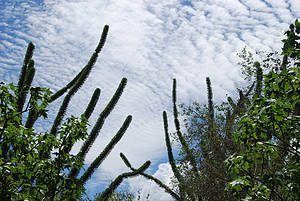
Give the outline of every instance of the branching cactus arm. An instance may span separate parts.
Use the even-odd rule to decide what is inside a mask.
[[[19,91],[19,94],[17,102],[18,108],[18,112],[21,112],[23,109],[25,103],[26,97],[30,88],[35,74],[34,61],[32,60],[30,60],[26,71],[24,82],[23,82],[21,91]]]

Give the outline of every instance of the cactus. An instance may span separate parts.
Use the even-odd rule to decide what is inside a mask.
[[[7,164],[13,164],[12,168],[19,163],[10,163],[10,161],[15,161],[19,155],[25,155],[34,150],[33,154],[38,154],[40,160],[35,163],[44,163],[55,164],[55,170],[51,169],[49,175],[53,172],[57,171],[57,175],[51,177],[44,191],[40,190],[41,194],[37,195],[39,193],[24,194],[25,198],[37,199],[56,200],[78,200],[82,194],[82,190],[74,193],[74,190],[82,189],[84,185],[91,177],[94,172],[105,159],[114,147],[121,139],[132,121],[132,115],[128,116],[119,130],[95,160],[90,165],[84,173],[78,178],[78,173],[82,168],[85,157],[98,135],[107,117],[112,111],[122,94],[127,82],[126,78],[122,79],[120,84],[114,95],[97,120],[89,135],[85,136],[87,122],[94,110],[100,95],[100,88],[95,89],[94,93],[87,107],[80,120],[72,119],[67,119],[67,123],[62,123],[67,109],[71,99],[87,79],[105,43],[108,34],[109,26],[105,25],[99,42],[93,54],[85,67],[64,87],[51,96],[49,92],[41,102],[41,87],[30,87],[35,74],[34,62],[32,58],[34,47],[33,43],[29,43],[19,78],[18,84],[16,88],[16,109],[19,120],[14,122],[14,115],[10,119],[2,113],[6,108],[1,99],[1,124],[0,147],[1,149],[0,168]],[[55,118],[50,132],[40,136],[33,132],[33,127],[35,123],[40,116],[47,116],[45,108],[51,103],[66,93],[61,105]],[[6,130],[10,121],[14,123],[16,127],[24,129],[24,132],[31,132],[37,136],[36,139],[41,141],[30,151],[25,147],[30,145],[16,144],[11,144]],[[101,195],[98,200],[106,201],[109,197],[125,178],[132,177],[142,173],[151,165],[149,160],[139,168],[125,173],[117,177]],[[13,195],[7,195],[5,199],[14,198],[15,195],[20,197],[25,188],[24,183],[28,185],[32,185],[36,188],[45,184],[45,176],[41,177],[37,173],[25,181],[22,175],[13,174],[12,178],[16,181],[24,180],[20,189],[13,189],[17,192]],[[73,160],[70,152],[75,142],[81,139],[86,139],[71,165],[63,163],[66,159]],[[1,194],[8,194],[5,187],[5,181],[0,179]],[[26,123],[23,127],[21,121],[25,112],[28,112]],[[55,148],[55,143],[62,143],[55,149],[58,149],[54,158],[51,155]],[[26,98],[30,91],[30,97],[26,108],[24,109]],[[60,181],[63,187],[56,187]],[[80,125],[74,128],[69,124]],[[46,171],[48,166],[43,166]],[[66,177],[60,177],[66,173]],[[21,158],[17,160],[22,162]]]

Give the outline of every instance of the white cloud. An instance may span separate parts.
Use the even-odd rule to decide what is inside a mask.
[[[33,82],[57,90],[69,82],[87,62],[98,42],[102,28],[106,24],[111,25],[107,42],[91,74],[86,83],[72,101],[68,114],[81,115],[96,86],[102,90],[99,102],[92,118],[92,124],[112,96],[122,77],[128,77],[128,84],[119,103],[106,122],[103,129],[87,157],[88,163],[94,159],[117,131],[128,114],[133,114],[133,122],[124,137],[101,167],[104,173],[96,175],[114,175],[125,170],[122,162],[119,158],[119,152],[127,153],[132,163],[141,164],[147,160],[157,161],[166,156],[162,120],[162,110],[171,110],[171,95],[172,79],[177,77],[178,89],[178,103],[184,102],[189,103],[195,100],[202,102],[206,101],[205,76],[211,77],[215,100],[223,100],[226,93],[233,92],[237,83],[244,83],[240,76],[236,53],[246,45],[251,50],[280,50],[283,33],[300,13],[300,7],[296,0],[283,1],[271,0],[267,3],[258,0],[238,1],[233,0],[227,1],[190,1],[191,6],[181,4],[179,0],[151,0],[95,1],[69,0],[61,1],[47,0],[42,3],[35,1],[25,1],[21,4],[10,2],[2,3],[0,26],[0,66],[1,78],[5,81],[16,81],[18,71],[22,63],[25,50],[24,41],[32,41],[36,46],[34,57],[38,74]],[[52,109],[57,109],[60,102],[58,101]],[[51,112],[50,118],[56,114]]]

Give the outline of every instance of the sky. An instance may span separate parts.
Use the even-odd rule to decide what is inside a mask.
[[[92,125],[111,97],[123,77],[128,78],[128,83],[120,100],[113,112],[107,119],[103,128],[86,158],[87,165],[93,161],[121,126],[127,115],[133,115],[133,120],[124,137],[94,174],[87,186],[89,195],[104,189],[117,175],[128,170],[118,155],[122,151],[136,168],[149,159],[152,163],[147,172],[161,179],[167,185],[170,181],[171,172],[168,162],[163,130],[162,113],[165,109],[171,118],[172,102],[171,97],[172,79],[177,78],[178,103],[190,104],[194,101],[204,104],[207,100],[205,80],[206,76],[211,79],[215,103],[225,100],[227,94],[235,96],[237,87],[245,83],[241,75],[237,54],[245,47],[251,51],[280,51],[284,32],[295,19],[300,17],[300,5],[298,0],[141,0],[37,0],[0,0],[0,75],[1,81],[16,83],[27,45],[31,40],[36,46],[33,58],[35,60],[36,74],[33,85],[48,87],[55,92],[66,84],[84,67],[96,47],[104,25],[110,25],[107,41],[92,72],[84,85],[73,98],[66,116],[75,115],[79,116],[84,110],[95,88],[101,88],[101,95],[90,123]],[[125,181],[120,188],[127,188],[133,192],[139,192],[143,199],[150,192],[150,200],[173,200],[154,183],[139,177]],[[37,124],[37,129],[49,129],[50,122],[54,117],[61,102],[61,99],[52,105],[49,112],[49,119]],[[78,143],[72,152],[76,153],[82,143]],[[170,132],[175,129],[169,117]]]

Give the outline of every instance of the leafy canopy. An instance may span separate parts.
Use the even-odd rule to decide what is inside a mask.
[[[300,137],[299,133],[300,127],[300,72],[299,65],[300,55],[299,53],[300,25],[297,19],[294,25],[290,25],[290,30],[286,32],[287,38],[283,40],[284,44],[282,50],[283,60],[280,68],[274,68],[263,76],[263,85],[261,95],[254,98],[247,113],[242,118],[240,124],[240,129],[234,135],[238,142],[243,145],[243,149],[240,153],[230,156],[227,160],[227,164],[234,180],[229,183],[228,189],[234,190],[236,195],[245,200],[298,200],[300,195]]]

